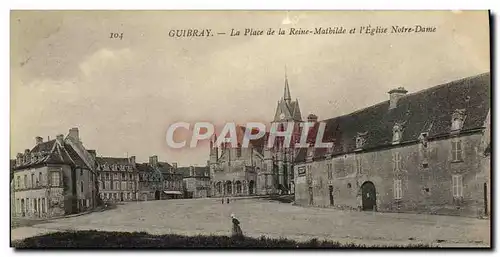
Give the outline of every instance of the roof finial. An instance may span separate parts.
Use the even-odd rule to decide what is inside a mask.
[[[287,68],[285,64],[285,83],[284,96],[284,100],[287,101],[291,101],[291,96],[288,82],[287,73]]]

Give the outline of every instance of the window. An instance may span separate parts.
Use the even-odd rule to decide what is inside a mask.
[[[84,191],[84,183],[82,180],[80,183],[81,189],[82,194]]]
[[[43,184],[42,177],[42,172],[39,172],[39,176],[38,181],[40,186],[44,185]]]
[[[237,157],[241,157],[242,151],[241,146],[242,145],[238,143],[238,146],[236,150],[238,152],[236,153]]]
[[[393,127],[393,137],[392,142],[393,144],[397,144],[401,141],[402,137],[403,127],[401,123],[396,123]]]
[[[105,181],[100,182],[102,183],[102,189],[106,189],[105,185],[106,185]]]
[[[451,123],[451,131],[457,131],[461,130],[466,116],[465,113],[465,109],[457,109],[453,112],[452,116]]]
[[[457,118],[453,120],[452,123],[452,131],[460,130],[462,122],[460,119]]]
[[[400,152],[394,152],[393,155],[393,171],[396,172],[400,171],[401,169],[401,157],[399,153]]]
[[[17,188],[20,189],[20,176],[17,176]]]
[[[28,189],[28,186],[27,175],[24,175],[23,187],[26,189],[27,187]]]
[[[34,174],[31,174],[31,188],[35,188],[35,181]]]
[[[401,180],[397,179],[399,180],[394,180],[394,199],[398,200],[402,198],[402,185]]]
[[[46,198],[42,198],[42,210],[41,208],[42,213],[46,213]]]
[[[60,186],[60,173],[58,172],[52,172],[51,175],[51,185],[54,186]]]
[[[463,185],[462,176],[460,175],[453,175],[452,178],[452,183],[453,197],[457,198],[458,197],[462,197],[463,195]]]
[[[362,173],[362,162],[361,158],[356,158],[356,169],[359,175],[360,174]]]
[[[122,175],[122,180],[125,180],[126,178],[126,174],[124,172]]]
[[[131,174],[129,174],[129,180],[133,180],[133,175]]]
[[[357,138],[356,136],[356,148],[362,148],[364,143],[364,139],[362,137],[358,136]]]
[[[332,169],[333,164],[332,163],[328,163],[327,166],[328,179],[330,180],[333,179],[333,167]]]
[[[80,176],[83,176],[83,169],[80,168]]]
[[[458,141],[452,141],[452,161],[461,161],[462,159],[462,144],[461,140],[456,140]]]

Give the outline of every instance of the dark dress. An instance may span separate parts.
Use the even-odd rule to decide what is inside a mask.
[[[233,227],[232,228],[232,236],[235,237],[243,237],[243,234],[240,225],[239,226],[240,222],[235,218],[232,218]]]

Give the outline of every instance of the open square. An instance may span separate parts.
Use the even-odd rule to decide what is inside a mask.
[[[489,227],[489,221],[472,218],[445,216],[395,213],[362,212],[346,211],[324,208],[306,208],[277,202],[262,198],[234,199],[229,203],[222,204],[220,198],[186,199],[127,203],[119,206],[115,209],[74,217],[55,220],[49,223],[38,224],[31,227],[16,228],[12,230],[12,241],[52,231],[81,230],[119,231],[126,232],[142,231],[153,234],[208,235],[231,235],[231,213],[235,214],[240,220],[244,235],[254,237],[266,236],[275,238],[284,237],[301,241],[314,238],[334,240],[343,243],[352,243],[372,245],[400,245],[422,243],[443,246],[463,246],[486,247],[490,245]]]

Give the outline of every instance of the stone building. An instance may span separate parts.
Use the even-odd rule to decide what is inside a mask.
[[[284,96],[278,101],[274,116],[271,122],[271,127],[275,127],[277,131],[286,131],[288,122],[294,122],[290,147],[284,146],[282,137],[277,137],[272,147],[267,147],[269,132],[266,132],[265,136],[256,140],[250,140],[248,148],[241,147],[245,131],[245,127],[239,126],[236,131],[238,143],[238,147],[232,147],[228,144],[219,148],[215,147],[216,137],[211,140],[210,158],[209,163],[212,182],[212,196],[221,196],[263,195],[276,194],[294,194],[294,187],[293,166],[298,150],[295,146],[299,141],[301,130],[298,123],[302,121],[301,113],[298,100],[292,101],[287,77],[285,76]]]
[[[96,157],[97,166],[96,169],[98,173],[100,198],[106,202],[113,202],[134,201],[138,199],[139,195],[138,185],[139,183],[139,175],[136,167],[135,156],[132,156],[128,158],[106,157]]]
[[[209,167],[197,167],[191,166],[189,167],[181,167],[177,168],[177,171],[183,174],[183,182],[184,198],[205,198],[211,196],[211,184],[209,172]]]
[[[237,127],[237,133],[238,147],[234,148],[230,147],[229,144],[221,146],[219,155],[219,148],[215,146],[216,137],[211,141],[210,156],[209,164],[211,181],[212,195],[216,197],[231,196],[236,196],[257,195],[257,179],[269,173],[265,164],[264,147],[264,140],[251,140],[247,148],[241,147],[242,140],[245,129],[244,127]],[[272,177],[269,175],[269,181],[272,181]],[[259,194],[265,194],[262,190]]]
[[[152,200],[172,199],[183,198],[183,174],[179,172],[176,172],[177,164],[171,165],[165,162],[159,162],[157,155],[149,157],[149,163],[135,164],[139,173],[139,191],[140,196],[139,200],[145,200],[143,201]]]
[[[16,216],[35,218],[48,218],[81,212],[96,207],[97,188],[94,157],[84,148],[79,136],[78,128],[71,128],[67,136],[59,135],[55,139],[44,142],[42,137],[36,137],[33,149],[26,149],[24,153],[17,154],[16,162],[13,168],[14,204]]]
[[[406,95],[407,91],[402,88],[398,88],[389,92],[389,100],[343,116],[325,120],[326,126],[323,142],[333,142],[333,148],[304,148],[299,151],[294,169],[296,186],[295,197],[296,204],[318,206],[331,206],[364,210],[374,210],[392,212],[408,212],[473,216],[484,215],[489,188],[486,184],[489,176],[489,160],[484,157],[485,148],[489,145],[489,139],[484,139],[485,127],[489,119],[491,91],[490,86],[490,74],[486,73],[437,86],[412,94]]]

